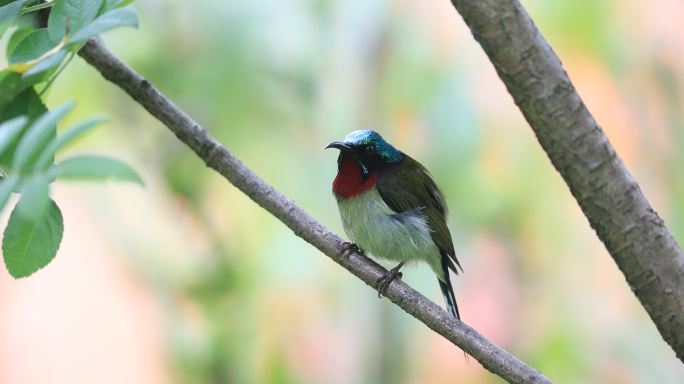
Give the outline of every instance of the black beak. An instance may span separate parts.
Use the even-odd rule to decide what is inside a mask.
[[[351,147],[346,144],[343,142],[335,141],[337,142],[333,142],[327,145],[324,149],[333,148],[339,149],[339,150],[343,151],[347,150],[351,150]]]

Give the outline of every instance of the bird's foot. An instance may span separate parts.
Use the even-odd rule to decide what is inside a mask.
[[[363,254],[363,252],[356,244],[349,242],[344,242],[342,245],[342,250],[341,248],[340,254],[343,258],[347,258],[353,253],[358,253]]]
[[[404,275],[398,270],[403,266],[404,262],[400,263],[400,264],[388,271],[388,273],[376,281],[379,285],[378,290],[378,297],[382,299],[382,297],[389,286],[391,282],[397,278],[400,278]]]

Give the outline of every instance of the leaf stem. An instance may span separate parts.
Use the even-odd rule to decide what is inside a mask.
[[[77,48],[79,49],[72,50],[67,59],[62,63],[58,69],[50,78],[43,89],[40,91],[39,96],[42,97],[47,90],[53,83],[57,77],[58,76],[60,75],[74,57],[80,48],[81,48],[82,44]]]
[[[50,1],[46,3],[42,3],[31,6],[26,7],[21,10],[20,15],[28,14],[29,13],[43,9],[49,8],[53,6],[54,5],[54,1]]]

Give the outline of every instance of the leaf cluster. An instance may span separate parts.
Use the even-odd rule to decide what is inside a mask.
[[[101,181],[111,179],[130,181],[142,184],[142,180],[133,169],[118,160],[98,155],[83,155],[55,161],[55,154],[102,122],[103,118],[92,118],[78,123],[57,134],[57,125],[75,105],[71,101],[49,111],[43,101],[46,90],[87,40],[105,31],[122,26],[138,26],[138,16],[127,0],[56,0],[52,1],[0,0],[0,37],[10,32],[6,53],[8,66],[0,71],[0,211],[4,209],[14,192],[21,196],[13,209],[3,235],[2,250],[4,261],[8,271],[15,278],[28,276],[49,263],[55,256],[62,238],[63,222],[59,206],[49,197],[50,185],[57,180],[82,180]],[[39,14],[47,14],[47,20],[35,22]]]

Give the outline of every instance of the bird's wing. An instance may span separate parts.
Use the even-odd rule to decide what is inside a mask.
[[[383,200],[391,209],[399,214],[409,211],[416,211],[424,215],[431,230],[432,239],[442,254],[447,256],[450,269],[457,273],[456,266],[463,270],[456,258],[451,236],[446,223],[447,206],[439,189],[428,172],[420,163],[405,155],[401,162],[384,170],[379,177],[376,183],[377,190]]]

